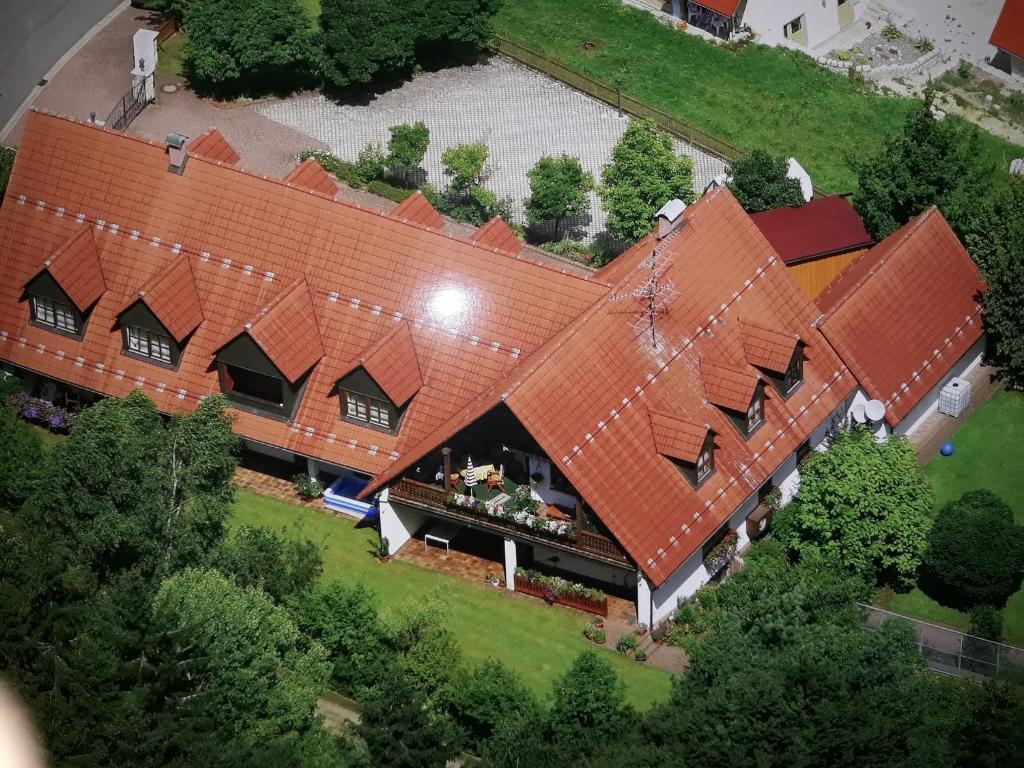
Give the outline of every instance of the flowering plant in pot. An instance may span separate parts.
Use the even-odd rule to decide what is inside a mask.
[[[635,635],[627,634],[620,637],[616,645],[616,650],[623,654],[628,654],[628,652],[636,648],[637,643]]]
[[[638,623],[634,629],[634,634],[639,637],[639,636],[643,636],[647,633],[648,629],[647,624],[640,622],[642,623]]]
[[[604,644],[607,638],[604,630],[599,628],[595,631],[593,639],[595,643],[600,644]]]
[[[639,662],[644,662],[647,658],[647,653],[642,649],[637,649],[634,656],[635,660]]]
[[[375,549],[375,556],[381,564],[385,564],[389,562],[391,558],[390,551],[390,546],[388,538],[381,535]]]
[[[599,628],[592,623],[588,623],[583,630],[583,634],[586,639],[594,641]]]

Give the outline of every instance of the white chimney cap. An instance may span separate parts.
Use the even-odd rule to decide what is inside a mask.
[[[865,412],[865,408],[864,404],[858,403],[851,408],[851,415],[854,421],[859,424],[864,424],[867,420]]]
[[[799,162],[791,156],[788,160],[788,166],[787,177],[798,180],[800,184],[803,197],[805,202],[809,202],[813,196],[813,185],[811,177]]]
[[[655,215],[655,218],[664,218],[671,222],[675,222],[686,208],[686,204],[678,198],[674,198],[665,203]]]

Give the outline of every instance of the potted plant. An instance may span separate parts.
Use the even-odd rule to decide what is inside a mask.
[[[293,478],[297,494],[305,501],[309,501],[322,495],[323,491],[323,487],[319,480],[303,473],[298,473]]]
[[[620,637],[616,645],[616,650],[623,654],[628,654],[631,650],[635,649],[637,644],[636,637],[630,634],[627,634]]]
[[[489,571],[485,577],[485,581],[489,583],[492,587],[499,587],[501,583],[500,577],[490,572]]]
[[[606,632],[602,629],[599,628],[595,630],[593,639],[595,643],[600,644],[604,644],[606,641]]]
[[[595,615],[593,618],[593,622],[595,626],[599,628],[603,628],[604,624],[604,617],[600,615]]]
[[[585,627],[583,631],[583,635],[586,639],[594,641],[596,636],[598,629],[593,623],[588,623]]]
[[[651,637],[653,641],[658,645],[662,645],[665,640],[666,629],[662,626],[658,626],[651,630]]]
[[[644,662],[647,658],[647,653],[642,649],[637,649],[634,656],[635,660],[639,662]]]
[[[647,624],[640,622],[642,623],[638,623],[634,629],[634,634],[639,637],[643,636],[647,633],[648,629]]]
[[[389,562],[391,558],[389,541],[387,537],[381,536],[376,546],[376,550],[375,554],[378,560],[381,564],[385,564]]]

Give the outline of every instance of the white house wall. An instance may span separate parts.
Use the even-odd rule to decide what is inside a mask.
[[[983,335],[950,369],[916,406],[907,415],[895,429],[896,434],[910,435],[920,427],[926,418],[937,411],[939,393],[952,377],[963,377],[975,369],[981,363],[985,345],[985,339]]]
[[[786,41],[783,30],[784,26],[797,17],[804,16],[808,48],[813,48],[839,32],[841,28],[839,24],[838,0],[747,0],[745,8],[742,13],[741,23],[750,26],[759,37],[758,41],[770,45],[777,45],[784,41],[791,44],[795,41]],[[859,18],[866,4],[866,0],[851,0],[854,4],[854,19]]]
[[[427,514],[400,504],[391,504],[389,494],[390,489],[386,488],[380,495],[378,504],[379,512],[380,536],[388,540],[389,554],[395,554],[427,520]]]
[[[558,549],[551,548],[538,543],[531,542],[520,546],[532,546],[535,563],[542,565],[546,565],[612,584],[624,586],[631,590],[636,585],[636,576],[633,572],[598,562]]]

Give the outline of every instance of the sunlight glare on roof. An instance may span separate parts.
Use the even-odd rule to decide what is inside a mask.
[[[428,306],[431,318],[435,322],[446,325],[455,325],[464,317],[468,303],[468,295],[464,288],[457,286],[446,286],[436,291],[429,299]]]

